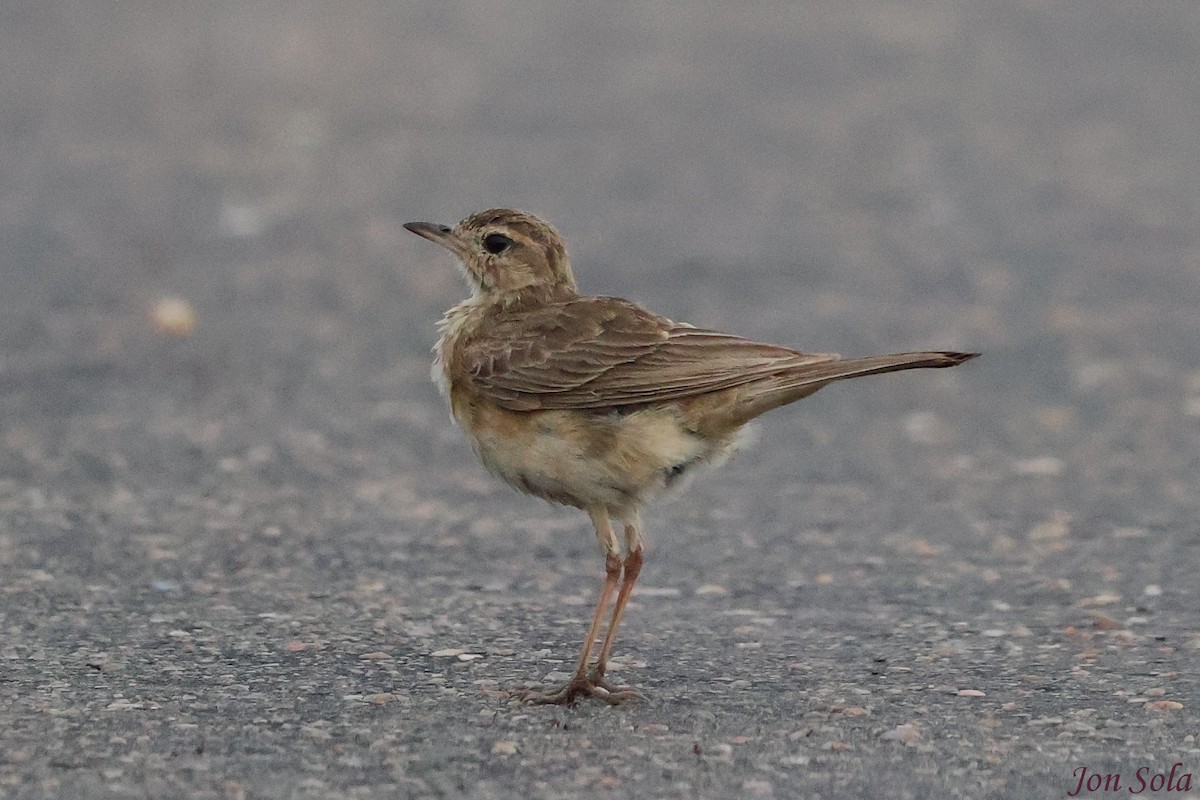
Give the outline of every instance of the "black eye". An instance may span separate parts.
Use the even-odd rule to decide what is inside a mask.
[[[513,241],[508,237],[502,234],[497,233],[493,233],[486,236],[483,240],[484,249],[489,253],[494,255],[502,253],[512,245]]]

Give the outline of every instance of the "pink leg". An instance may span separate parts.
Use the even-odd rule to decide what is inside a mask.
[[[603,678],[608,660],[616,637],[616,633],[626,606],[643,564],[643,552],[639,549],[628,556],[624,563],[623,578],[611,619],[595,666],[592,672],[593,681],[597,681]]]
[[[524,699],[532,703],[573,705],[580,695],[592,695],[614,705],[629,699],[642,699],[641,695],[627,687],[616,687],[603,680],[605,668],[624,609],[642,566],[642,551],[640,538],[634,525],[626,524],[625,531],[629,554],[623,561],[619,555],[619,546],[606,511],[590,512],[597,536],[606,555],[606,575],[573,677],[565,686],[547,693],[524,693]],[[595,666],[589,675],[588,666],[599,631],[614,593],[618,594],[616,604]]]

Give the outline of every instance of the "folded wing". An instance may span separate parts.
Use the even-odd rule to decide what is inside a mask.
[[[838,359],[831,354],[806,354],[779,346],[756,343],[735,336],[676,323],[621,299],[598,297],[586,297],[510,313],[491,330],[487,338],[466,343],[463,355],[473,389],[510,410],[592,409],[678,400],[740,385]]]

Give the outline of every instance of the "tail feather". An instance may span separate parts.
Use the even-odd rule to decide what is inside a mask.
[[[830,383],[841,380],[910,369],[954,367],[981,355],[977,353],[941,351],[926,351],[832,360],[802,365],[746,387],[750,396],[743,396],[746,414],[743,421],[747,421],[767,411],[804,398]]]
[[[922,368],[944,368],[956,366],[979,356],[979,353],[932,351],[902,353],[856,358],[842,359],[814,364],[799,368],[792,374],[781,375],[780,389],[803,386],[816,382],[827,382],[903,370]]]

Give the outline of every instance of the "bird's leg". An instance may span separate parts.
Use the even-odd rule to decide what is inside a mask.
[[[580,694],[588,694],[600,697],[608,702],[615,704],[627,698],[612,696],[609,689],[596,683],[588,674],[588,667],[599,630],[620,578],[623,564],[620,555],[620,547],[606,510],[589,512],[606,559],[606,575],[573,677],[567,685],[557,690],[542,694],[536,693],[527,693],[523,696],[526,701],[541,704],[557,704],[572,705]],[[605,643],[606,647],[610,638],[606,634]]]
[[[615,686],[604,679],[607,664],[625,608],[640,573],[643,562],[643,549],[640,531],[640,519],[636,516],[625,522],[625,535],[628,554],[623,562],[623,578],[611,618],[597,661],[589,676],[589,683],[606,689],[612,697],[622,699],[645,699],[637,691],[627,686]]]

